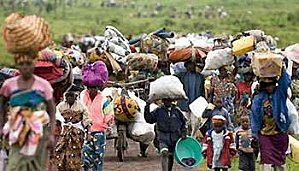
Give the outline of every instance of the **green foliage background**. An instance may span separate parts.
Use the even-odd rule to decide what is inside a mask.
[[[218,35],[225,33],[228,34],[234,34],[238,32],[253,29],[259,29],[263,30],[268,34],[279,38],[278,46],[282,48],[298,42],[299,36],[299,0],[160,0],[135,0],[135,8],[121,6],[117,8],[105,7],[101,7],[101,0],[77,0],[77,4],[72,6],[64,5],[60,5],[48,14],[45,9],[40,14],[38,6],[31,5],[25,8],[21,6],[14,10],[27,15],[33,14],[37,14],[46,18],[50,25],[54,40],[57,44],[61,41],[64,34],[69,32],[79,34],[92,33],[103,34],[106,25],[113,25],[126,35],[138,35],[142,33],[149,33],[161,27],[165,27],[169,30],[186,33],[193,32],[200,32],[209,30]],[[229,15],[226,19],[221,19],[217,17],[210,19],[197,16],[198,10],[204,10],[206,4],[216,9],[222,6]],[[7,53],[4,47],[2,37],[0,40],[0,65],[4,65],[9,66],[14,64],[11,55]],[[9,0],[1,0],[5,2],[5,6],[0,6],[0,22],[2,26],[5,19],[12,11],[11,6],[7,5]],[[149,14],[153,13],[155,6],[157,2],[164,6],[162,12],[155,17],[150,17]],[[191,6],[193,6],[195,13],[193,18],[189,19],[183,14]],[[286,168],[290,171],[298,170],[299,165],[289,160]],[[234,161],[232,170],[237,170],[237,160]],[[133,1],[127,0],[116,1],[129,4]],[[176,18],[170,18],[170,14],[176,14],[180,16]],[[135,17],[138,12],[142,13],[142,17]],[[47,0],[52,6],[55,0]],[[177,10],[176,12],[172,11],[174,6]],[[204,163],[201,168],[205,170]],[[84,6],[83,3],[90,5]]]
[[[298,42],[299,34],[299,0],[204,0],[156,0],[152,1],[146,0],[135,0],[135,9],[128,7],[126,8],[122,6],[118,8],[104,7],[101,6],[101,0],[77,0],[77,4],[72,6],[59,4],[56,9],[48,13],[44,10],[40,14],[38,6],[31,5],[25,8],[21,6],[15,10],[24,14],[38,14],[46,18],[50,25],[55,41],[58,42],[62,40],[62,35],[68,32],[79,34],[94,32],[102,35],[105,25],[113,25],[126,35],[132,34],[137,35],[145,32],[147,33],[155,30],[161,27],[165,27],[169,30],[186,33],[193,32],[200,32],[209,30],[216,34],[229,33],[234,34],[240,31],[251,29],[262,29],[268,34],[281,38],[278,45],[282,48],[294,43]],[[223,6],[229,17],[222,19],[217,17],[209,19],[197,15],[198,11],[204,9],[207,4],[216,9]],[[0,43],[0,64],[5,65],[11,65],[12,61],[3,46],[3,41],[1,38]],[[0,23],[3,24],[5,17],[10,14],[12,10],[10,6],[6,3],[6,7],[0,7]],[[164,6],[162,12],[153,18],[148,15],[153,12],[157,2]],[[188,19],[183,13],[191,6],[193,6],[195,13],[193,19]],[[117,1],[122,4],[131,4],[133,1],[125,0]],[[137,11],[148,16],[137,18],[136,15]],[[174,13],[179,14],[181,17],[173,18],[168,17]],[[53,8],[54,0],[48,0]],[[177,10],[176,12],[172,11],[174,6]],[[83,3],[90,4],[87,8]]]

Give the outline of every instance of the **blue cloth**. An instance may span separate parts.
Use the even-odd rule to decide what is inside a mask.
[[[36,107],[40,104],[45,102],[46,101],[42,94],[39,92],[35,90],[17,90],[19,91],[15,91],[10,98],[9,104],[11,107],[20,106],[32,107]]]
[[[145,105],[145,111],[144,115],[146,122],[152,124],[157,123],[158,139],[159,141],[164,143],[165,144],[172,144],[178,140],[182,135],[186,133],[187,129],[186,128],[186,120],[183,114],[180,110],[180,109],[175,106],[172,106],[170,110],[164,106],[157,109],[151,112],[150,111],[149,105]]]
[[[179,108],[184,111],[189,111],[189,105],[195,100],[199,97],[202,96],[204,97],[204,76],[201,74],[193,72],[185,72],[177,74],[177,76],[183,84],[185,92],[188,98],[188,100],[180,100],[178,103]]]
[[[92,137],[93,137],[91,141],[86,141],[83,146],[82,151],[83,168],[88,169],[92,169],[92,171],[102,171],[103,169],[103,162],[105,150],[106,140],[106,136],[104,132],[98,132],[96,133],[92,133]]]
[[[274,93],[268,94],[265,90],[261,90],[258,94],[254,96],[251,109],[252,110],[251,121],[251,127],[253,136],[257,137],[258,132],[262,129],[264,112],[263,107],[264,102],[265,102],[269,97],[271,101],[271,105],[273,108],[273,116],[275,120],[277,125],[281,132],[286,132],[290,126],[291,120],[288,115],[288,111],[286,103],[287,97],[287,91],[290,86],[291,82],[290,76],[287,73],[285,69],[284,69],[280,78],[278,81],[278,85],[273,92]]]

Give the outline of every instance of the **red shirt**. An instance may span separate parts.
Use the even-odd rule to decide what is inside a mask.
[[[237,100],[240,100],[243,94],[246,94],[251,95],[251,84],[247,84],[244,82],[240,82],[239,84],[238,82],[237,88],[237,92],[238,90],[237,95]]]

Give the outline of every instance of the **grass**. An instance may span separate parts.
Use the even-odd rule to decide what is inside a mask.
[[[264,29],[266,33],[280,38],[279,47],[285,47],[291,44],[296,43],[299,38],[299,4],[297,0],[288,0],[284,1],[274,0],[167,0],[159,1],[164,7],[161,13],[154,18],[150,17],[149,15],[138,18],[134,16],[139,12],[143,15],[153,13],[156,1],[135,0],[136,8],[115,8],[101,7],[99,1],[93,0],[88,0],[92,4],[87,8],[82,5],[84,1],[80,1],[73,7],[66,6],[65,9],[60,5],[55,11],[48,13],[44,11],[41,15],[46,18],[50,25],[55,42],[59,42],[64,34],[68,32],[79,34],[90,33],[92,32],[102,34],[106,25],[113,25],[126,35],[137,35],[143,33],[148,33],[161,27],[165,27],[169,30],[186,33],[191,32],[201,32],[206,30],[210,30],[214,33],[219,34],[226,33],[231,34],[250,29]],[[229,17],[224,19],[217,18],[209,19],[197,16],[197,12],[204,9],[206,5],[217,8],[223,6],[229,15]],[[7,53],[3,45],[3,39],[0,42],[0,65],[12,65],[11,55]],[[27,8],[20,8],[16,11],[26,14],[38,14],[38,7],[31,6]],[[3,23],[5,18],[11,11],[9,6],[4,7],[0,7],[0,23]],[[183,14],[192,4],[196,13],[192,19],[187,19]],[[174,13],[173,8],[175,5],[177,10],[175,13],[181,16],[177,18],[170,18],[169,15]],[[129,3],[127,0],[122,1]],[[251,14],[247,13],[251,10]],[[51,0],[48,2],[53,3]]]

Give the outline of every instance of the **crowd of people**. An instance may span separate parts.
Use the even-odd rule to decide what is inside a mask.
[[[181,99],[162,97],[157,101],[150,101],[146,98],[142,99],[146,102],[146,106],[141,106],[128,95],[119,97],[107,92],[108,75],[120,72],[124,65],[116,65],[126,56],[136,49],[129,45],[125,38],[114,27],[107,28],[105,33],[106,39],[99,39],[97,47],[85,49],[83,53],[80,47],[74,45],[74,39],[65,40],[63,53],[69,54],[68,60],[73,68],[74,83],[63,95],[61,99],[54,99],[53,89],[48,81],[34,74],[36,54],[28,53],[15,54],[15,63],[19,75],[5,80],[0,90],[1,99],[0,108],[0,134],[6,141],[9,147],[7,171],[26,171],[57,170],[66,171],[95,170],[99,171],[103,170],[107,133],[111,126],[123,122],[118,115],[124,114],[128,120],[134,118],[137,112],[144,111],[141,116],[148,124],[155,124],[155,134],[146,134],[142,140],[132,138],[140,143],[140,157],[146,157],[149,144],[155,140],[154,144],[161,156],[161,167],[163,171],[172,171],[174,160],[175,147],[179,139],[183,140],[190,136],[195,136],[202,145],[202,151],[195,151],[205,156],[208,169],[228,171],[234,156],[239,156],[239,170],[252,171],[256,169],[256,160],[260,155],[261,171],[270,171],[273,166],[275,170],[285,171],[286,158],[289,142],[289,135],[298,133],[298,121],[294,121],[290,115],[290,104],[299,110],[298,101],[298,63],[284,54],[284,60],[275,76],[269,77],[260,77],[253,66],[252,49],[239,56],[235,56],[231,62],[220,65],[209,74],[205,74],[209,56],[204,56],[206,51],[185,47],[191,57],[179,56],[182,61],[172,63],[172,66],[160,64],[166,61],[157,60],[156,56],[147,56],[135,59],[132,63],[138,61],[135,67],[145,72],[158,67],[161,75],[170,73],[181,81],[187,99]],[[189,106],[202,96],[208,103],[200,117],[195,115]],[[163,31],[156,32],[155,41],[159,41],[165,57],[169,43],[162,39],[163,35],[172,35]],[[141,48],[148,49],[150,45],[146,46],[141,42]],[[52,47],[53,52],[58,56],[59,51]],[[151,68],[141,62],[146,59]],[[152,103],[156,105],[155,109],[151,110]],[[266,41],[268,49],[272,44]],[[156,77],[158,72],[152,73]],[[157,49],[151,49],[153,53]]]

